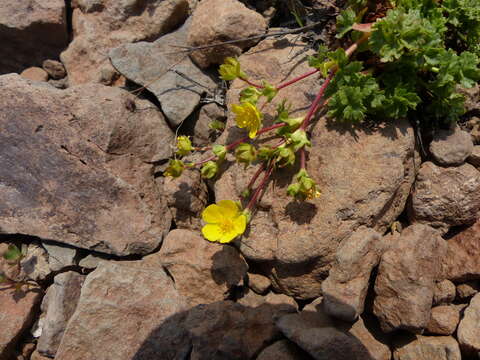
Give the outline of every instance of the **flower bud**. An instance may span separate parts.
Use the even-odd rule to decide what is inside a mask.
[[[256,159],[257,153],[256,149],[253,145],[246,143],[242,143],[236,147],[235,156],[238,163],[243,163],[245,164],[245,168],[252,162]]]
[[[188,136],[178,136],[177,139],[177,155],[181,156],[185,156],[189,154],[193,149],[192,144]]]
[[[178,177],[182,174],[185,167],[184,163],[180,160],[176,159],[171,159],[167,168],[164,173],[164,176],[169,177],[177,178]]]
[[[201,169],[201,174],[203,178],[211,179],[212,178],[217,174],[219,168],[217,163],[213,161],[209,161],[203,165]]]
[[[218,157],[219,160],[224,160],[227,153],[227,149],[225,146],[221,145],[214,145],[212,150],[214,154]]]

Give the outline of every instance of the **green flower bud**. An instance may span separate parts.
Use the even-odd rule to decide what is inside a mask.
[[[278,89],[272,85],[265,81],[263,81],[263,88],[261,94],[267,98],[267,102],[271,102],[278,92]]]
[[[176,178],[180,176],[185,168],[185,164],[180,160],[176,159],[171,159],[167,168],[164,173],[164,176]]]
[[[217,174],[219,167],[217,163],[213,161],[209,161],[203,165],[201,169],[201,174],[203,178],[211,179],[212,178]]]
[[[240,196],[245,199],[249,197],[251,194],[251,190],[248,188],[246,188],[246,189],[242,191]]]
[[[253,86],[249,86],[241,91],[240,94],[240,101],[241,103],[245,102],[249,102],[255,105],[262,94],[262,92],[261,92],[254,87]]]
[[[296,183],[292,184],[290,184],[287,189],[287,193],[288,195],[293,197],[296,198],[299,192],[300,188],[300,184]]]
[[[292,146],[287,146],[283,145],[278,148],[275,151],[276,160],[276,164],[280,167],[284,167],[289,165],[293,165],[295,162],[295,153],[291,147]]]
[[[289,138],[293,146],[293,148],[295,152],[304,147],[311,146],[311,144],[305,131],[301,129],[298,129],[290,135]]]
[[[224,60],[224,64],[221,65],[219,69],[220,78],[227,81],[236,79],[237,78],[241,78],[245,79],[247,78],[246,74],[242,71],[241,70],[239,61],[235,58],[231,57],[228,57]]]
[[[287,189],[287,194],[301,200],[311,199],[319,197],[322,194],[317,190],[317,186],[315,182],[308,174],[305,169],[301,169],[296,175],[295,177],[298,182],[290,185]]]
[[[221,145],[214,145],[212,150],[214,154],[218,157],[219,160],[224,160],[227,153],[227,149],[225,146]]]
[[[189,154],[193,149],[192,144],[188,136],[178,136],[177,139],[177,155],[181,156],[185,156]]]
[[[263,146],[258,149],[258,158],[262,159],[263,160],[267,160],[271,158],[274,154],[275,150],[273,149],[269,146]]]
[[[256,149],[253,145],[246,143],[242,143],[236,147],[235,156],[238,163],[243,163],[245,164],[245,168],[252,162],[256,159],[257,153]]]

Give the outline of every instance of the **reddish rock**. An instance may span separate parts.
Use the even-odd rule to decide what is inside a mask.
[[[280,340],[271,345],[267,347],[258,355],[257,360],[307,360],[311,357],[299,347],[292,342],[285,340]]]
[[[258,274],[249,273],[248,275],[249,281],[248,283],[250,288],[255,292],[259,294],[265,294],[268,290],[271,285],[271,284],[270,280],[266,277],[262,275]]]
[[[37,67],[30,67],[21,72],[20,76],[25,79],[35,81],[42,82],[46,82],[48,79],[48,74],[44,69]]]
[[[435,284],[434,294],[433,299],[433,305],[447,304],[452,302],[455,298],[456,290],[455,285],[450,281],[445,279]]]
[[[474,146],[472,153],[467,159],[467,162],[471,164],[478,169],[480,168],[480,146],[476,145],[478,146]]]
[[[267,26],[265,19],[259,14],[254,11],[249,9],[239,1],[235,0],[203,0],[196,8],[192,16],[192,22],[188,37],[188,45],[193,47],[212,44],[230,40],[235,40],[263,34]],[[239,56],[245,48],[253,46],[257,41],[245,41],[232,44],[218,46],[192,52],[190,56],[200,67],[205,68],[213,64],[222,64],[225,57],[234,56]]]
[[[480,282],[478,281],[471,281],[461,284],[459,284],[456,288],[457,297],[460,301],[464,301],[468,299],[473,296],[480,291]]]
[[[382,328],[386,333],[398,329],[404,329],[416,333],[421,333],[428,324],[429,320],[435,285],[435,281],[439,279],[441,267],[441,259],[446,250],[446,242],[441,237],[439,232],[428,226],[420,224],[414,224],[403,230],[400,237],[383,255],[379,267],[375,285],[374,313],[379,319]]]
[[[460,319],[460,315],[459,310],[456,306],[452,305],[441,305],[432,308],[431,313],[431,317],[426,329],[429,333],[441,335],[451,335],[455,330],[458,324]]]
[[[63,78],[67,75],[66,74],[65,68],[61,62],[53,60],[45,60],[42,65],[43,68],[48,74],[52,79],[58,80]]]
[[[263,296],[256,293],[252,291],[247,291],[244,295],[237,300],[237,302],[243,305],[251,307],[257,307],[266,304],[274,305],[286,313],[296,312],[298,309],[298,305],[294,299],[286,295],[282,294],[278,294],[271,292]]]
[[[463,317],[460,322],[457,331],[457,337],[463,352],[467,355],[474,355],[480,353],[480,294],[476,294],[471,300],[469,306],[465,310]]]
[[[457,342],[453,337],[447,336],[418,336],[403,337],[398,338],[393,355],[393,360],[461,360],[460,350]]]

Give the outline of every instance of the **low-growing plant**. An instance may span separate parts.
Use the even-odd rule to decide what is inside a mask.
[[[480,2],[472,0],[394,0],[372,4],[365,0],[349,0],[348,7],[337,16],[337,38],[351,46],[331,50],[321,45],[317,54],[308,58],[312,71],[276,86],[264,80],[253,82],[243,70],[237,58],[227,58],[219,70],[221,79],[228,81],[239,79],[247,84],[240,94],[239,103],[231,105],[231,110],[236,116],[236,125],[247,132],[245,137],[230,144],[218,145],[200,149],[211,151],[212,155],[197,163],[185,162],[181,158],[195,150],[188,136],[177,137],[177,152],[163,175],[177,177],[187,168],[199,168],[204,178],[213,179],[218,175],[221,163],[229,152],[233,153],[238,163],[259,168],[242,194],[246,204],[242,209],[240,202],[226,200],[207,206],[202,215],[206,224],[202,231],[205,238],[211,241],[230,242],[243,233],[273,171],[299,162],[300,169],[287,189],[289,195],[298,200],[308,200],[321,196],[321,191],[313,178],[309,174],[306,167],[306,152],[311,146],[308,131],[312,119],[320,108],[327,106],[328,116],[342,122],[361,123],[367,119],[385,121],[406,117],[418,119],[421,125],[443,126],[455,123],[464,112],[464,96],[458,92],[458,87],[473,87],[480,79],[479,59],[480,51]],[[289,107],[284,101],[278,104],[274,125],[263,127],[263,104],[272,102],[283,88],[316,74],[323,76],[323,83],[305,116],[292,118],[289,113]],[[275,131],[278,141],[274,146],[260,146],[249,142],[264,133]]]
[[[24,251],[13,244],[10,244],[7,249],[2,256],[6,263],[9,268],[8,274],[15,273],[19,274],[21,270],[21,261],[25,256]],[[14,289],[16,293],[22,292],[25,287],[28,289],[32,286],[37,286],[37,284],[32,281],[26,280],[21,280],[16,277],[7,275],[6,271],[0,271],[0,285],[5,285]]]

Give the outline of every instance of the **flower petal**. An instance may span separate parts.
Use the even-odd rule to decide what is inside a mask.
[[[224,210],[217,205],[215,204],[211,204],[213,205],[209,205],[207,208],[206,207],[202,213],[202,219],[207,223],[218,223],[222,221],[224,217],[223,214]]]
[[[238,216],[234,221],[234,228],[235,230],[239,235],[244,233],[245,232],[247,220],[245,215],[241,214],[243,215]]]
[[[202,229],[202,233],[205,238],[210,241],[214,242],[220,240],[223,236],[224,235],[219,225],[213,224],[206,224]]]
[[[236,232],[234,228],[231,229],[233,230],[223,233],[220,239],[219,238],[220,243],[228,243],[235,239],[239,234]]]
[[[217,204],[220,209],[221,214],[224,218],[228,218],[232,220],[236,217],[237,217],[240,210],[236,202],[235,202],[231,200],[221,200],[217,202]]]

